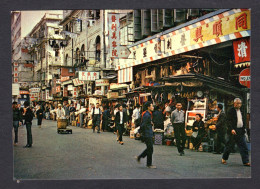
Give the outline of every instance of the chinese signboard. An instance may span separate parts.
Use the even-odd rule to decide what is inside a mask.
[[[239,80],[240,84],[245,86],[249,88],[250,88],[251,78],[250,72],[250,68],[245,68],[247,69],[242,70],[239,76]]]
[[[76,86],[83,85],[84,83],[84,81],[80,81],[77,77],[76,79],[73,79],[73,83],[75,87]]]
[[[36,93],[40,92],[40,88],[33,88],[29,89],[30,93]]]
[[[62,82],[67,81],[71,78],[69,76],[63,77],[61,75],[61,80],[60,81]]]
[[[68,96],[68,88],[64,86],[63,89],[63,96],[66,97]]]
[[[116,69],[121,70],[130,67],[164,58],[172,56],[190,51],[224,42],[241,38],[249,37],[251,34],[251,26],[250,9],[232,9],[225,12],[220,13],[213,16],[184,27],[173,30],[160,36],[154,36],[152,39],[144,41],[143,43],[137,43],[136,45],[129,48],[131,52],[130,59],[122,60],[120,62]],[[160,49],[163,50],[160,55]]]
[[[234,41],[233,42],[234,52],[235,58],[235,62],[236,64],[245,62],[249,62],[250,60],[250,39],[248,38],[244,38]]]
[[[120,47],[120,21],[120,15],[115,13],[108,13],[108,24],[109,38],[110,56],[112,58],[117,58],[119,57]]]
[[[61,91],[61,86],[57,86],[56,89],[56,93],[62,92]]]
[[[101,80],[96,80],[96,86],[109,86],[109,80],[99,79]]]
[[[99,72],[93,72],[79,71],[79,80],[84,81],[93,81],[99,79]]]
[[[73,87],[73,97],[77,97],[78,95],[77,91],[77,87]]]

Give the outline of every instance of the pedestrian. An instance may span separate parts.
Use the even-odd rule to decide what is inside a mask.
[[[171,122],[174,128],[174,133],[176,140],[177,147],[180,154],[180,156],[182,156],[184,155],[184,151],[186,139],[185,126],[185,114],[183,110],[182,109],[182,105],[179,101],[176,105],[176,109],[171,113]]]
[[[96,107],[92,109],[91,116],[92,114],[92,122],[93,126],[92,124],[93,134],[95,131],[96,126],[98,130],[97,133],[100,133],[100,124],[102,117],[102,112],[100,108],[99,107],[99,103],[96,103]]]
[[[56,111],[57,116],[57,120],[60,119],[66,118],[65,117],[65,110],[63,109],[61,104],[58,104],[58,109]]]
[[[242,103],[241,99],[235,97],[234,102],[234,107],[231,108],[228,112],[227,117],[227,121],[228,125],[227,126],[228,140],[225,147],[221,162],[223,164],[227,164],[226,162],[228,159],[231,152],[232,144],[236,143],[240,151],[241,156],[243,165],[246,166],[251,166],[249,162],[249,156],[248,149],[246,144],[245,135],[246,125],[246,121],[245,117],[240,109],[242,105]]]
[[[125,111],[123,111],[123,106],[121,105],[119,105],[119,111],[116,113],[115,120],[116,127],[118,131],[119,136],[118,140],[119,144],[123,145],[124,144],[123,141],[122,137],[124,129],[124,125],[127,121],[127,115]]]
[[[164,119],[162,111],[160,110],[158,106],[155,106],[153,114],[153,119],[154,129],[159,129],[164,130]]]
[[[46,120],[49,120],[50,118],[50,107],[48,106],[50,106],[47,102],[45,110],[45,114]]]
[[[21,107],[21,104],[17,104],[19,110],[20,110],[22,118],[22,125],[24,125],[23,119],[24,115],[23,117],[24,112],[24,108]],[[16,103],[17,103],[17,102],[16,101]]]
[[[32,132],[31,130],[32,122],[34,115],[30,107],[28,106],[30,105],[29,101],[25,101],[24,104],[25,109],[26,107],[25,112],[25,122],[27,133],[27,142],[26,146],[23,147],[28,148],[32,147]]]
[[[103,132],[106,131],[108,131],[109,120],[110,116],[110,109],[109,111],[108,106],[104,106],[104,111],[102,117],[102,128]]]
[[[205,127],[204,126],[204,122],[202,121],[202,117],[203,118],[201,114],[196,114],[196,118],[194,119],[196,119],[193,124],[192,131],[193,131],[192,136],[192,140],[193,146],[197,152],[199,148],[203,139],[206,135]]]
[[[132,118],[135,125],[135,127],[136,129],[139,125],[140,126],[141,121],[140,108],[140,104],[137,103],[135,108],[133,112]]]
[[[38,108],[36,112],[36,114],[38,122],[37,123],[39,124],[37,124],[40,129],[41,127],[43,116],[43,111],[41,106],[38,106]]]
[[[143,114],[142,121],[140,128],[141,132],[143,133],[144,139],[146,145],[146,149],[138,156],[136,158],[138,163],[140,163],[141,158],[143,158],[147,157],[147,162],[146,164],[147,168],[151,168],[155,169],[157,167],[154,165],[152,165],[153,144],[153,135],[152,116],[152,112],[154,109],[153,104],[149,101],[144,104],[144,108],[146,109],[145,113]]]
[[[22,114],[20,110],[17,105],[17,102],[13,102],[12,104],[13,114],[13,125],[15,137],[14,144],[16,146],[18,142],[18,129],[20,125],[21,125],[23,121],[22,118]]]
[[[217,133],[216,148],[216,152],[215,150],[214,154],[220,154],[224,151],[221,148],[223,143],[224,146],[226,142],[225,140],[226,128],[226,116],[224,111],[223,110],[223,106],[222,104],[218,104],[217,111],[219,112],[218,115],[218,119],[216,124],[216,128],[215,128]]]
[[[69,109],[70,115],[70,122],[69,120],[71,126],[73,120],[74,122],[75,120],[75,115],[76,109],[73,104],[71,104]]]

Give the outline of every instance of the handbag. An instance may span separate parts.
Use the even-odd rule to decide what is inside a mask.
[[[196,132],[193,132],[191,136],[194,138],[197,138],[198,132],[199,131],[194,131]]]

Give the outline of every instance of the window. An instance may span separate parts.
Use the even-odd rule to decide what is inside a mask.
[[[59,29],[55,29],[55,34],[59,34]]]
[[[59,55],[59,49],[55,49],[55,57],[58,57]]]

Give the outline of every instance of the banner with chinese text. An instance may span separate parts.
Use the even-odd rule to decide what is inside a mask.
[[[77,72],[79,73],[79,80],[82,81],[93,81],[99,79],[99,72],[92,72],[82,71]]]
[[[250,39],[248,38],[243,38],[235,41],[233,41],[233,45],[235,58],[235,63],[237,64],[246,62],[250,62]]]
[[[109,39],[109,43],[110,51],[109,49],[110,57],[113,58],[118,58],[120,49],[120,15],[115,13],[108,13],[108,23]]]

